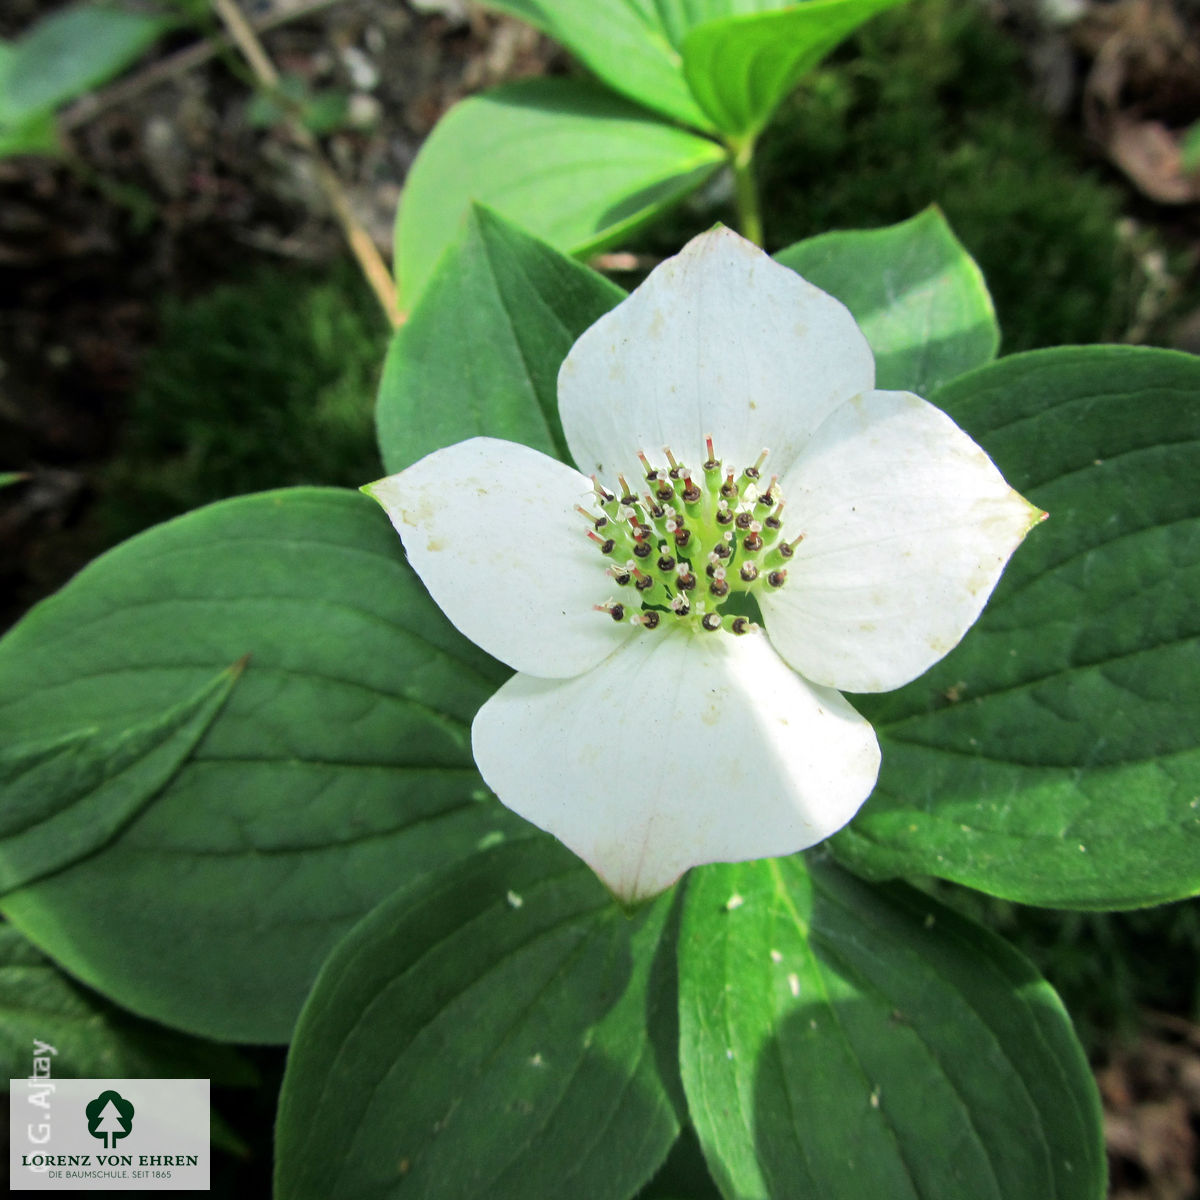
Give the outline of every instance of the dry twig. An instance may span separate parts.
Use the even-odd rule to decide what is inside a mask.
[[[311,158],[319,184],[367,281],[375,293],[388,320],[394,328],[403,323],[404,317],[400,310],[392,276],[373,241],[353,210],[341,181],[327,161],[315,136],[294,117],[288,116],[288,128],[295,141]],[[257,80],[273,94],[279,91],[279,75],[253,28],[242,13],[236,0],[213,0],[214,6],[234,42],[250,66]]]
[[[218,35],[205,38],[167,57],[150,63],[136,73],[113,83],[99,92],[85,95],[68,107],[59,117],[58,126],[67,133],[86,124],[102,113],[137,98],[144,92],[178,77],[218,56],[232,45],[231,39]],[[304,2],[275,10],[250,22],[255,34],[261,34],[285,24],[314,14],[332,6],[342,0],[304,0]]]

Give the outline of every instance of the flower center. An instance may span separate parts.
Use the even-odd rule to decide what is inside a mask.
[[[707,458],[698,470],[689,469],[664,447],[666,466],[656,467],[639,451],[645,482],[636,489],[618,475],[619,491],[609,491],[593,477],[595,496],[591,510],[576,506],[590,524],[587,534],[607,561],[605,570],[619,592],[595,608],[617,621],[629,620],[645,629],[673,627],[744,634],[757,627],[745,611],[745,598],[785,586],[788,563],[804,534],[788,542],[782,536],[784,502],[774,475],[765,483],[761,472],[769,451],[763,450],[756,463],[738,472],[716,458],[711,437],[706,438]]]

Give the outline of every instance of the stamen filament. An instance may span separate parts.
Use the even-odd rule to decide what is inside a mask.
[[[595,608],[647,630],[660,626],[663,615],[672,614],[682,627],[742,634],[758,628],[751,619],[721,611],[733,594],[751,594],[783,586],[787,577],[786,562],[804,535],[785,541],[782,532],[784,502],[778,491],[779,475],[772,475],[768,486],[759,483],[759,473],[768,456],[766,450],[738,477],[717,458],[713,435],[705,435],[703,471],[689,471],[667,446],[662,449],[670,470],[655,469],[643,450],[636,453],[650,491],[634,493],[625,474],[616,475],[620,490],[616,496],[593,477],[592,485],[600,515],[579,504],[575,508],[592,526],[585,533],[612,561],[605,573],[621,589],[633,581],[637,587],[624,592],[628,605],[611,599]]]

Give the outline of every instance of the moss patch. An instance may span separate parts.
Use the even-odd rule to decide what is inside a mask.
[[[261,268],[244,281],[222,285],[200,299],[167,301],[162,312],[160,338],[146,360],[141,382],[132,400],[121,448],[105,474],[99,520],[109,541],[123,538],[144,527],[213,500],[270,487],[306,484],[360,485],[382,474],[374,437],[372,404],[389,333],[372,297],[349,265],[321,276]]]
[[[973,7],[942,0],[915,0],[875,19],[833,59],[811,76],[784,106],[760,141],[759,168],[768,238],[773,249],[828,229],[872,227],[899,221],[936,202],[983,269],[996,303],[1003,335],[1002,353],[1048,345],[1114,340],[1126,327],[1133,307],[1133,258],[1118,234],[1121,191],[1080,166],[1076,147],[1062,144],[1049,118],[1032,102],[1017,46]]]

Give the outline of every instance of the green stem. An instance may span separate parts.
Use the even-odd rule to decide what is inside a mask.
[[[730,142],[731,160],[735,184],[735,192],[738,221],[742,235],[759,246],[765,244],[758,190],[754,176],[754,159],[755,139],[751,135],[741,142]]]
[[[96,170],[83,159],[68,149],[59,160],[82,185],[95,189],[107,203],[126,209],[132,215],[134,231],[139,234],[150,228],[159,217],[159,209],[152,197],[144,190],[134,185],[128,185],[117,181]]]

